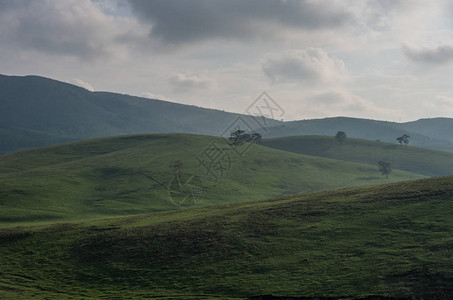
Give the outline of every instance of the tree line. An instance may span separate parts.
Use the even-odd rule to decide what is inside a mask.
[[[383,175],[385,175],[388,180],[389,175],[392,172],[392,168],[391,163],[386,161],[381,160],[377,162],[379,172]],[[406,146],[410,143],[409,138],[411,137],[407,134],[403,134],[402,136],[396,138],[396,139],[400,145],[404,145]],[[347,137],[347,136],[346,132],[342,131],[338,131],[335,136],[336,140],[342,145]]]

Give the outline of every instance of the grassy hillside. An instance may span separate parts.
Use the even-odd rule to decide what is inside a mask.
[[[173,209],[195,205],[208,205],[261,199],[289,194],[318,191],[343,187],[390,182],[419,178],[423,176],[396,170],[388,180],[379,174],[375,166],[340,161],[291,153],[252,144],[241,145],[237,150],[242,152],[246,147],[251,146],[242,156],[230,148],[222,138],[204,136],[177,134],[154,134],[95,139],[42,148],[0,156],[0,222],[18,222],[64,220],[116,215],[133,214]],[[200,159],[205,165],[208,161],[204,154],[216,155],[215,146],[225,155],[223,175],[218,164],[211,168],[212,174],[200,165]],[[183,160],[184,166],[181,172],[181,188],[177,185],[171,165],[176,160]]]
[[[126,134],[149,133],[188,133],[212,135],[220,136],[240,115],[252,126],[257,126],[251,117],[217,110],[185,105],[164,101],[105,92],[91,92],[74,85],[38,76],[8,76],[0,75],[0,153],[7,153],[47,145],[90,138]],[[267,120],[267,124],[274,125],[282,123],[274,120]]]
[[[330,118],[294,121],[272,127],[263,132],[264,136],[268,138],[307,135],[313,135],[334,136],[339,131],[345,131],[349,137],[360,138],[374,141],[379,140],[390,143],[397,143],[396,139],[404,134],[410,135],[410,144],[416,146],[430,149],[453,152],[453,134],[447,125],[452,123],[453,119],[441,119],[419,120],[414,122],[402,123],[343,117]]]
[[[438,176],[453,175],[453,153],[432,150],[421,148],[358,139],[352,138],[347,138],[342,144],[333,137],[319,136],[296,136],[290,137],[267,139],[263,140],[262,144],[266,146],[291,152],[343,160],[370,164],[375,165],[378,161],[383,160],[391,163],[393,168],[399,169],[427,176]]]
[[[7,299],[39,297],[52,298],[132,298],[159,297],[166,299],[248,298],[261,295],[317,297],[321,296],[359,298],[374,296],[425,299],[448,299],[453,293],[453,265],[452,254],[453,232],[453,176],[369,187],[362,187],[281,198],[272,200],[198,208],[174,212],[165,212],[129,217],[120,217],[83,223],[76,222],[39,227],[5,228],[0,230],[0,298]]]

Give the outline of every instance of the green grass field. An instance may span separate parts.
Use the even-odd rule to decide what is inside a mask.
[[[221,205],[81,222],[77,221],[48,225],[2,228],[0,232],[0,299],[44,298],[48,299],[135,298],[185,299],[234,298],[243,299],[260,295],[317,297],[322,296],[357,298],[370,296],[403,297],[422,299],[447,299],[453,294],[453,177],[442,177],[382,185],[360,187],[259,201]]]
[[[388,180],[378,172],[376,166],[291,153],[253,144],[241,157],[220,138],[183,134],[151,134],[95,139],[47,147],[0,156],[0,225],[34,222],[52,222],[66,220],[89,219],[119,215],[126,215],[177,209],[194,205],[202,206],[264,199],[289,194],[303,193],[354,186],[374,184],[421,178],[423,176],[395,169]],[[228,158],[223,175],[217,167],[214,175],[206,173],[206,169],[199,166],[199,158],[217,146]],[[189,184],[177,188],[178,195],[169,192],[175,185],[174,174],[169,165],[176,160],[182,160],[184,164],[180,182],[185,183],[191,178],[190,184],[206,189],[201,197],[192,197],[193,188]],[[238,151],[243,151],[247,145],[239,146]]]
[[[394,144],[351,138],[346,138],[342,144],[333,137],[321,136],[294,136],[281,138],[265,139],[262,144],[266,146],[290,152],[361,163],[374,164],[381,160],[390,162],[395,169],[399,169],[427,176],[442,176],[453,175],[453,153],[433,150],[409,146],[402,146],[398,144]]]

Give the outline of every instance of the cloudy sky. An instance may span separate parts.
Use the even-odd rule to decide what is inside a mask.
[[[285,111],[284,120],[290,120],[327,117],[341,115],[403,122],[428,117],[453,117],[453,1],[441,0],[195,0],[188,1],[154,0],[0,0],[0,73],[8,75],[40,75],[76,84],[95,91],[110,91],[242,113],[263,91],[267,91]]]

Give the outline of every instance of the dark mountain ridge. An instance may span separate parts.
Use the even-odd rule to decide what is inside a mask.
[[[22,77],[0,75],[0,133],[2,137],[0,144],[0,153],[7,153],[42,146],[76,140],[106,136],[143,133],[192,133],[219,136],[233,124],[239,117],[252,126],[256,123],[252,117],[239,114],[158,100],[106,92],[92,92],[77,86],[38,76],[28,76]],[[274,125],[282,122],[267,119],[268,124]]]
[[[228,132],[239,118],[248,123],[240,129],[251,129],[260,127],[252,116],[152,99],[107,92],[91,92],[81,87],[39,76],[10,76],[0,75],[0,153],[8,153],[37,147],[90,138],[128,134],[153,133],[189,133],[218,136]],[[409,134],[411,145],[445,151],[453,151],[453,119],[447,118],[424,119],[406,123],[400,123],[342,117],[284,122],[269,119],[265,122],[268,127],[259,131],[266,137],[278,137],[302,135],[322,135],[333,136],[338,130],[346,131],[347,135],[352,137],[396,143],[396,138],[404,134]]]

